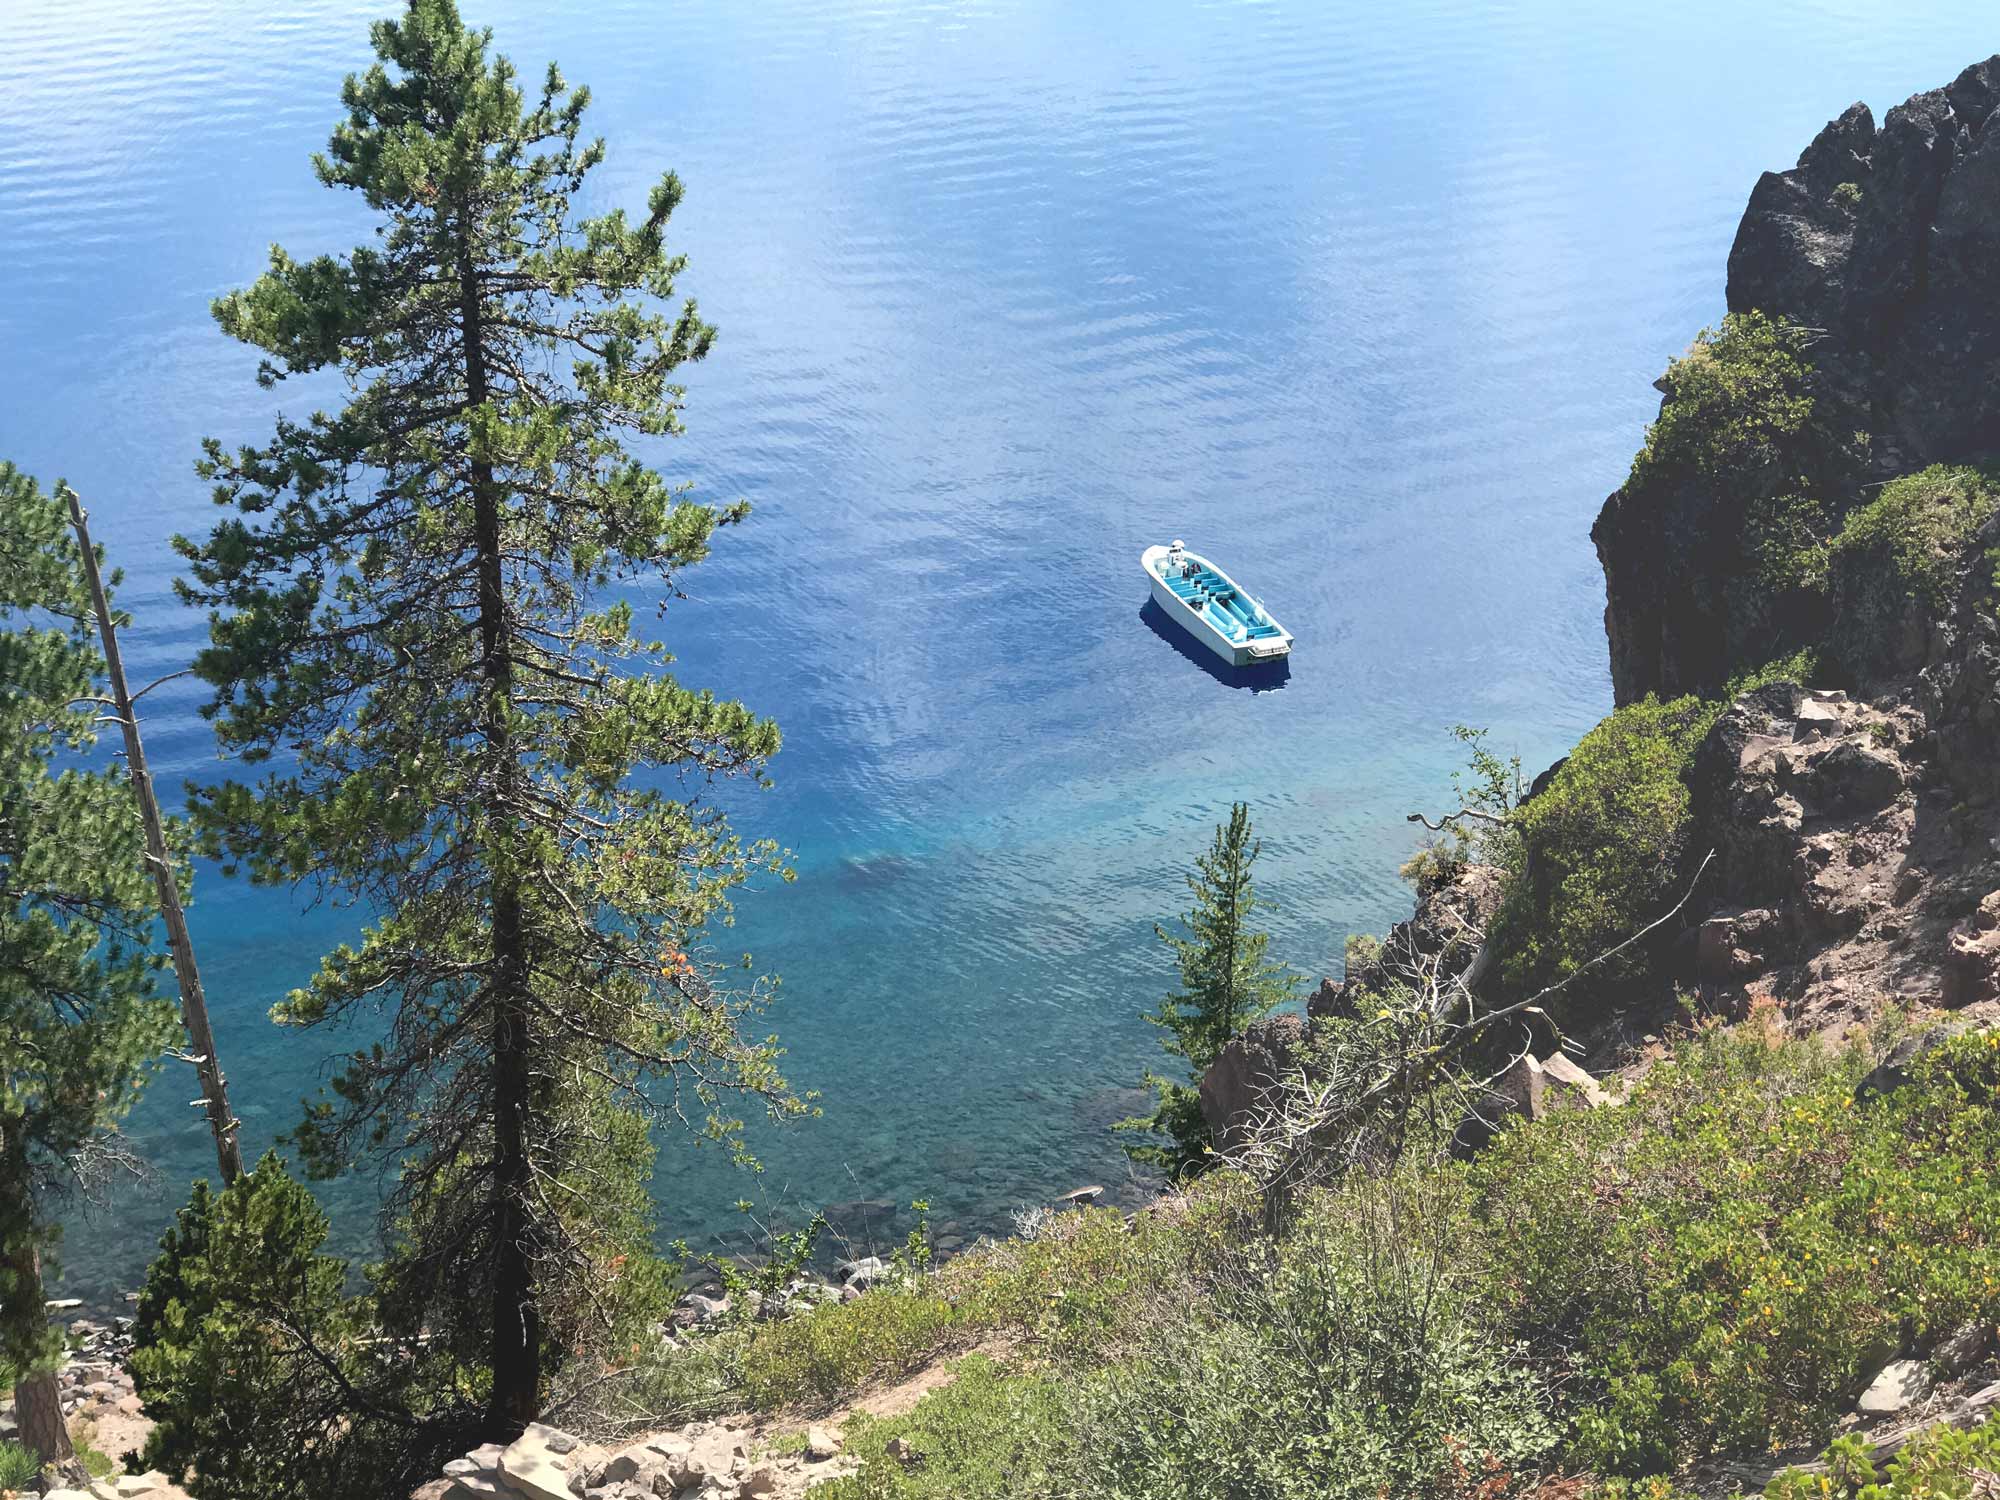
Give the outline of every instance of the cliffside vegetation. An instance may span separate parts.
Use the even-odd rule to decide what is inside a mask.
[[[1714,1454],[1827,1442],[1876,1362],[2000,1316],[2000,1194],[1984,1165],[2000,1144],[2000,1042],[1966,1036],[1927,1055],[1890,1094],[1856,1096],[1856,1083],[1901,1036],[1894,1022],[1847,1045],[1787,1038],[1769,1009],[1746,1028],[1694,1030],[1615,1108],[1566,1111],[1509,1129],[1469,1164],[1416,1143],[1399,1157],[1307,1195],[1293,1228],[1273,1239],[1245,1182],[1223,1173],[1129,1225],[1104,1210],[1062,1216],[1035,1239],[994,1245],[860,1299],[769,1326],[745,1322],[631,1374],[656,1403],[677,1390],[679,1419],[743,1402],[833,1404],[885,1373],[999,1338],[1009,1354],[969,1356],[955,1384],[898,1419],[856,1419],[849,1434],[861,1471],[816,1492],[838,1497],[1101,1497],[1667,1494],[1649,1479]],[[886,1335],[899,1341],[893,1365],[881,1361]],[[888,1452],[897,1437],[921,1462]]]

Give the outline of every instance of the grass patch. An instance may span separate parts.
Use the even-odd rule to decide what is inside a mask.
[[[802,1401],[832,1402],[848,1391],[875,1380],[899,1376],[920,1367],[948,1344],[965,1323],[950,1303],[925,1291],[884,1290],[836,1307],[824,1308],[765,1327],[743,1350],[740,1364],[744,1396],[754,1408],[770,1409]]]
[[[1180,1265],[1202,1245],[1216,1243],[1226,1190],[1217,1188],[1181,1221],[1146,1215],[1129,1229],[1122,1215],[1110,1209],[1057,1214],[1034,1240],[1007,1240],[957,1257],[932,1274],[903,1277],[851,1302],[827,1303],[781,1322],[730,1326],[644,1357],[622,1385],[629,1403],[673,1422],[715,1414],[732,1407],[770,1410],[802,1403],[831,1406],[867,1385],[904,1376],[940,1357],[963,1352],[989,1335],[1000,1334],[1025,1342],[1037,1351],[1077,1356],[1103,1348],[1115,1338],[1138,1290],[1178,1275]]]

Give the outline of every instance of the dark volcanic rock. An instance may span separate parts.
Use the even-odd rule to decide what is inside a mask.
[[[1877,124],[1866,105],[1856,104],[1826,126],[1789,172],[1765,174],[1752,193],[1729,258],[1727,302],[1732,313],[1759,310],[1821,331],[1811,352],[1820,420],[1831,433],[1868,433],[1865,463],[1856,450],[1854,472],[1809,476],[1807,485],[1838,506],[1852,504],[1864,480],[2000,451],[2000,385],[1991,378],[2000,353],[2000,227],[2000,56],[1969,68],[1948,87],[1915,95]],[[1802,616],[1807,603],[1746,584],[1745,488],[1793,482],[1790,475],[1715,481],[1689,476],[1659,476],[1609,497],[1592,532],[1607,579],[1606,625],[1617,701],[1715,689],[1761,645],[1764,658],[1815,640],[1820,621]]]
[[[1282,1014],[1258,1020],[1227,1044],[1203,1077],[1198,1091],[1201,1110],[1217,1149],[1227,1152],[1241,1143],[1247,1127],[1270,1099],[1271,1091],[1298,1068],[1301,1045],[1305,1036],[1305,1022],[1295,1014]]]

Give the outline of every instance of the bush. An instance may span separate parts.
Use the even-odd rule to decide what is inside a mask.
[[[1629,484],[1640,486],[1671,470],[1736,483],[1753,471],[1786,463],[1792,446],[1808,432],[1815,411],[1810,388],[1809,331],[1787,321],[1751,311],[1727,315],[1719,329],[1704,329],[1682,357],[1672,362],[1661,383],[1668,395],[1633,462]]]
[[[1526,993],[1554,981],[1656,919],[1677,895],[1690,820],[1690,798],[1684,775],[1694,751],[1721,708],[1689,696],[1664,704],[1651,696],[1614,712],[1585,735],[1547,787],[1516,810],[1511,821],[1519,841],[1519,863],[1493,927],[1508,986]],[[1617,966],[1598,971],[1598,983],[1615,983],[1636,974],[1643,955],[1636,952]]]
[[[1825,1474],[1786,1470],[1765,1489],[1766,1500],[1965,1500],[1994,1493],[1989,1477],[2000,1468],[2000,1416],[1971,1431],[1940,1425],[1916,1436],[1888,1464],[1879,1475],[1862,1442],[1852,1436],[1835,1442],[1826,1454]]]
[[[422,1482],[470,1435],[451,1407],[411,1400],[423,1382],[450,1392],[454,1384],[414,1347],[381,1337],[367,1300],[346,1295],[347,1263],[322,1253],[328,1222],[310,1194],[273,1154],[217,1195],[199,1179],[148,1274],[137,1310],[131,1366],[136,1388],[156,1424],[143,1449],[144,1465],[162,1470],[208,1500],[315,1500],[331,1494],[398,1494]],[[461,1387],[459,1398],[469,1411],[481,1392]]]
[[[1248,1245],[1232,1274],[1215,1277],[1199,1299],[1174,1285],[1157,1289],[1149,1317],[1125,1342],[1120,1361],[1078,1382],[1069,1393],[1071,1429],[1088,1437],[1065,1452],[1060,1493],[1145,1500],[1224,1495],[1239,1500],[1315,1497],[1440,1496],[1472,1491],[1471,1475],[1493,1495],[1510,1492],[1515,1473],[1533,1469],[1559,1441],[1538,1382],[1513,1348],[1487,1331],[1451,1261],[1436,1177],[1402,1184],[1356,1184],[1325,1198],[1299,1231],[1281,1244]]]
[[[1973,556],[1976,536],[1995,512],[1998,474],[1986,468],[1936,465],[1885,485],[1874,499],[1850,513],[1840,531],[1815,557],[1815,571],[1832,598],[1834,649],[1851,672],[1862,673],[1894,668],[1910,622],[1924,624],[1950,607],[1953,594]]]
[[[27,1489],[39,1479],[41,1466],[37,1455],[27,1448],[9,1440],[0,1439],[0,1492]]]
[[[1919,1064],[1914,1085],[1868,1107],[1853,1104],[1853,1085],[1869,1060],[1863,1051],[1707,1031],[1648,1075],[1624,1108],[1559,1114],[1537,1127],[1507,1131],[1471,1169],[1486,1219],[1491,1303],[1501,1319],[1568,1375],[1577,1460],[1610,1473],[1652,1473],[1709,1452],[1825,1440],[1873,1362],[2000,1309],[2000,1187],[1986,1166],[2000,1145],[1993,1095],[2000,1076],[2000,1037],[1956,1041]]]

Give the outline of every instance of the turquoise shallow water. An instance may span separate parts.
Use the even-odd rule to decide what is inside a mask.
[[[1336,969],[1343,937],[1398,917],[1408,809],[1434,801],[1454,760],[1450,724],[1481,722],[1536,770],[1609,706],[1590,521],[1656,406],[1650,379],[1721,306],[1724,255],[1749,186],[1854,97],[1885,107],[2000,46],[1987,8],[1970,3],[1611,6],[1571,1],[836,4],[826,0],[560,6],[497,0],[477,12],[525,67],[552,57],[592,89],[613,153],[602,197],[631,203],[666,165],[689,187],[675,230],[720,345],[690,379],[689,437],[660,453],[671,473],[758,507],[666,624],[686,678],[742,696],[786,727],[775,791],[742,799],[741,824],[798,850],[798,882],[747,894],[728,940],[785,976],[773,1019],[826,1117],[759,1143],[770,1166],[755,1182],[669,1144],[657,1182],[663,1231],[704,1243],[734,1230],[739,1195],[783,1205],[925,1197],[964,1235],[1086,1180],[1138,1192],[1103,1127],[1128,1108],[1154,1039],[1137,1017],[1170,978],[1149,924],[1182,906],[1181,868],[1233,796],[1253,803],[1280,952],[1311,974]],[[252,357],[212,330],[208,299],[255,276],[269,240],[310,254],[360,239],[360,209],[308,173],[378,4],[333,0],[0,0],[0,455],[83,488],[125,573],[135,673],[184,665],[201,627],[171,602],[166,538],[212,519],[190,465],[200,435],[247,440],[314,391],[259,392]],[[206,873],[194,918],[227,1059],[254,1145],[289,1123],[333,1041],[270,1028],[263,1012],[357,916]],[[1148,623],[1138,549],[1176,534],[1220,559],[1300,638],[1292,675],[1273,691],[1234,690]],[[131,1124],[155,1175],[71,1228],[68,1292],[98,1297],[130,1283],[206,1148],[184,1078],[167,1076]],[[150,699],[149,746],[166,780],[219,773],[191,688],[177,682]],[[349,1245],[364,1237],[370,1182],[330,1190]]]

